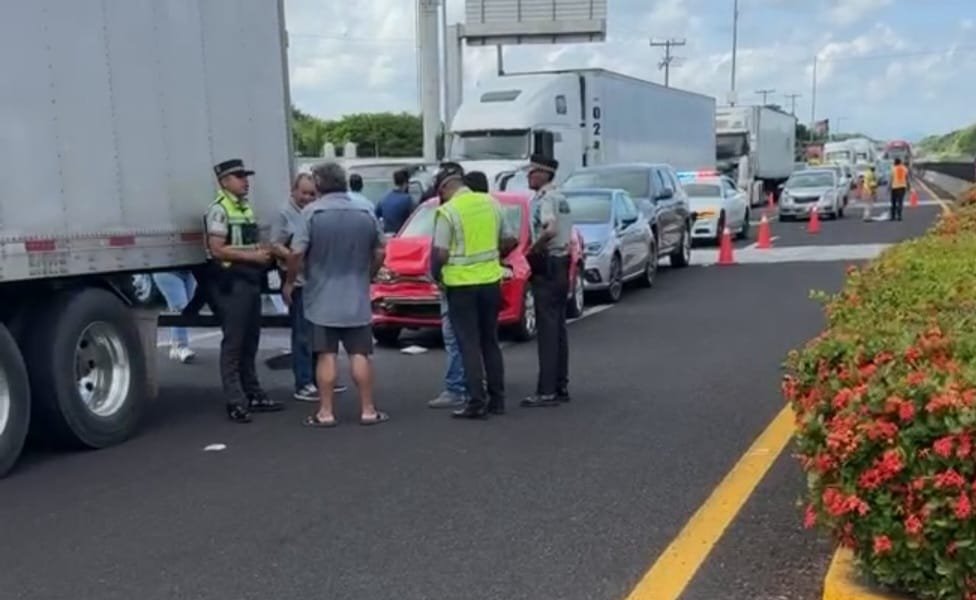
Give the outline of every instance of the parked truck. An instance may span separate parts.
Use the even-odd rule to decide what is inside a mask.
[[[558,181],[565,179],[575,168],[625,162],[669,163],[678,170],[712,170],[715,164],[714,98],[664,86],[601,69],[585,69],[503,75],[486,83],[461,104],[451,124],[449,156],[467,168],[485,171],[494,189],[526,189],[524,166],[533,152],[556,158],[560,164]]]
[[[238,156],[257,172],[250,197],[260,220],[267,224],[286,191],[291,172],[285,33],[282,0],[184,0],[180,2],[73,0],[35,0],[8,4],[0,21],[0,38],[12,52],[0,53],[0,70],[5,76],[2,124],[0,128],[0,290],[0,476],[16,461],[28,432],[71,446],[98,448],[122,442],[135,432],[155,391],[157,313],[138,308],[129,285],[132,273],[195,268],[204,261],[202,218],[216,191],[211,165]]]
[[[779,186],[788,179],[793,170],[796,139],[796,117],[769,106],[729,106],[718,108],[716,112],[716,137],[715,150],[718,170],[735,180],[740,188],[747,191],[751,205],[762,202],[769,193],[777,194]]]

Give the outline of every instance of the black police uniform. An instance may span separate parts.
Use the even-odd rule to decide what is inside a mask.
[[[262,281],[268,269],[254,263],[222,262],[210,256],[207,283],[209,287],[209,299],[221,324],[220,371],[229,419],[238,422],[249,422],[251,412],[270,412],[283,409],[283,405],[270,399],[260,386],[256,371],[256,357],[260,338]],[[226,226],[225,243],[230,246],[256,246],[259,240],[258,226],[250,206],[229,192],[221,188],[204,221],[209,255],[209,237],[211,228],[219,224]],[[218,180],[230,175],[249,176],[254,172],[246,169],[241,159],[231,159],[216,165],[213,169]]]

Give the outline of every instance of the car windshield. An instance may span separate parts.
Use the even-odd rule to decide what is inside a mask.
[[[851,157],[851,151],[832,151],[826,154],[826,160],[830,162],[843,162],[850,161]]]
[[[809,187],[830,187],[834,185],[834,177],[831,173],[825,172],[802,172],[791,176],[786,187],[800,188]]]
[[[423,204],[413,212],[409,220],[400,233],[398,237],[433,237],[437,204]],[[521,230],[523,207],[518,204],[501,203],[503,215],[508,229],[518,235]]]
[[[515,159],[524,159],[528,157],[529,151],[529,130],[491,130],[489,131],[469,131],[456,133],[453,139],[451,151],[453,160]]]
[[[721,196],[721,191],[719,186],[715,184],[690,183],[682,185],[688,197],[711,198],[717,198]]]
[[[577,224],[605,224],[609,222],[611,217],[612,196],[608,194],[569,194],[567,199],[570,206],[572,223]]]
[[[649,198],[649,175],[646,169],[609,169],[605,170],[586,170],[574,173],[563,184],[563,189],[623,189],[633,198]]]
[[[748,154],[749,150],[748,139],[747,135],[743,133],[737,133],[733,134],[718,134],[716,137],[716,158],[719,160],[725,160],[739,157]]]

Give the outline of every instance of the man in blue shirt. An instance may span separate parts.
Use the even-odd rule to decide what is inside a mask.
[[[409,217],[413,209],[413,200],[408,192],[409,180],[409,173],[402,169],[396,171],[393,176],[394,187],[381,201],[376,208],[376,217],[382,221],[384,234],[396,234]]]

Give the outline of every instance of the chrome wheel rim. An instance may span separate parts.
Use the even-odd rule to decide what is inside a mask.
[[[530,290],[525,293],[524,304],[524,313],[523,322],[525,331],[531,334],[535,332],[536,328],[536,315],[534,303],[534,297]]]
[[[577,311],[581,311],[584,304],[584,285],[582,277],[582,269],[578,269],[573,295],[573,298]]]
[[[5,431],[9,422],[12,405],[11,394],[8,377],[5,369],[0,368],[0,437]]]
[[[75,375],[77,390],[84,406],[89,412],[98,417],[105,418],[113,416],[125,405],[131,383],[131,370],[130,357],[125,345],[115,328],[104,322],[93,322],[83,330],[75,346]]]
[[[622,293],[622,280],[621,267],[618,262],[615,261],[611,264],[609,289],[611,298],[618,299]]]

